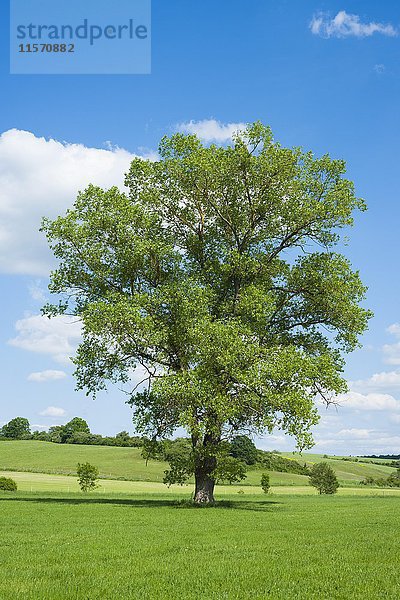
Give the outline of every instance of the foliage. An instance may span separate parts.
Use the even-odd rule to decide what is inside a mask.
[[[261,489],[262,487],[264,493],[268,493],[270,489],[270,478],[268,473],[262,473],[261,480],[260,485],[261,483]]]
[[[298,461],[284,457],[273,452],[259,450],[257,451],[258,457],[257,462],[263,467],[269,470],[304,475],[309,475],[310,472],[306,464],[302,465]]]
[[[194,471],[193,451],[189,440],[184,438],[178,438],[174,440],[166,440],[161,444],[162,448],[162,459],[169,463],[170,468],[164,472],[165,474],[163,481],[168,485],[175,484],[183,484],[193,475]]]
[[[231,456],[249,465],[254,465],[257,461],[258,456],[256,447],[252,440],[249,437],[242,435],[236,436],[232,439],[229,452]]]
[[[303,150],[283,148],[273,140],[270,129],[257,122],[235,136],[231,147],[203,146],[197,136],[177,134],[162,140],[157,163],[135,158],[126,179],[129,195],[114,188],[105,191],[92,185],[79,195],[72,209],[55,220],[44,219],[42,228],[60,265],[51,275],[50,290],[62,297],[58,304],[43,307],[48,316],[69,313],[83,321],[83,339],[75,358],[77,387],[94,395],[110,382],[129,383],[131,370],[142,364],[148,376],[146,388],[134,388],[130,397],[136,430],[152,438],[167,438],[180,426],[190,433],[196,480],[211,483],[223,442],[243,430],[258,434],[279,428],[296,437],[300,448],[312,446],[310,428],[319,420],[314,401],[322,397],[328,404],[332,395],[346,391],[342,354],[354,350],[371,314],[360,305],[366,290],[347,259],[335,251],[341,229],[353,225],[353,211],[366,209],[363,201],[355,196],[352,182],[344,178],[345,162],[325,156],[318,158]]]
[[[227,483],[231,484],[240,482],[246,478],[246,464],[240,460],[232,456],[224,454],[218,457],[217,466],[213,474],[216,483]]]
[[[61,430],[61,443],[69,443],[75,434],[80,433],[90,434],[90,429],[86,421],[79,417],[75,417],[63,426]]]
[[[362,485],[371,485],[381,487],[400,487],[400,468],[398,468],[395,473],[392,474],[386,478],[374,478],[370,476],[365,478],[364,480],[359,483]]]
[[[12,478],[0,477],[0,490],[5,491],[17,491],[17,484]]]
[[[82,464],[78,463],[77,468],[78,482],[80,487],[83,492],[87,492],[92,490],[99,486],[96,482],[97,478],[98,480],[99,471],[97,467],[87,462]]]
[[[335,473],[331,466],[326,462],[321,462],[313,465],[310,471],[310,476],[309,481],[311,485],[317,488],[320,494],[335,494],[339,486],[339,482],[338,481]]]
[[[1,431],[1,435],[6,438],[13,439],[29,439],[30,435],[30,425],[28,419],[21,417],[16,417],[2,427]]]

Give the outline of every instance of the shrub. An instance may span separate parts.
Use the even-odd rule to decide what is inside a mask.
[[[96,480],[98,479],[99,472],[97,467],[94,466],[87,462],[82,464],[78,463],[77,468],[78,482],[82,491],[85,492],[92,490],[98,487]]]
[[[333,494],[337,492],[339,485],[335,472],[329,464],[324,462],[314,464],[310,471],[310,485],[311,485],[317,488],[320,494]]]
[[[17,485],[15,481],[13,479],[4,477],[0,477],[0,490],[7,491],[17,491]]]
[[[261,480],[261,486],[263,490],[264,493],[268,493],[270,489],[270,478],[268,473],[262,473]]]
[[[258,463],[267,470],[292,473],[294,474],[309,475],[310,472],[306,464],[302,465],[296,460],[277,455],[275,452],[257,450],[258,458]]]

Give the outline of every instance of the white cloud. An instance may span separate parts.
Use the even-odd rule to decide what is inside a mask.
[[[351,390],[356,391],[363,392],[367,390],[380,389],[385,389],[400,388],[400,372],[396,371],[391,371],[389,372],[382,372],[373,374],[371,377],[365,380],[358,380],[353,382],[349,382],[349,386]]]
[[[383,74],[385,72],[386,68],[384,64],[375,64],[374,67],[374,71],[379,75]]]
[[[343,10],[338,12],[334,18],[330,18],[330,14],[322,13],[314,15],[311,21],[310,26],[311,31],[314,35],[318,35],[325,38],[335,37],[340,38],[353,36],[359,38],[368,37],[376,33],[392,37],[398,35],[398,31],[390,23],[386,24],[374,22],[361,22],[360,17],[354,14],[349,14]]]
[[[32,381],[40,383],[48,381],[51,381],[63,379],[67,376],[64,371],[56,370],[47,370],[39,372],[33,372],[27,377],[28,381]]]
[[[400,342],[393,344],[385,344],[382,349],[384,356],[384,363],[392,365],[400,365]]]
[[[81,340],[81,324],[76,318],[68,316],[60,316],[50,319],[41,315],[33,315],[17,321],[15,327],[18,335],[7,342],[14,347],[38,353],[51,355],[55,361],[64,364],[69,363],[69,357],[74,354],[77,347]]]
[[[36,279],[30,283],[28,287],[29,293],[31,297],[33,300],[38,302],[43,303],[46,301],[46,290],[43,288],[42,283],[40,279]]]
[[[44,410],[39,413],[39,415],[43,416],[54,417],[62,417],[66,415],[66,411],[63,408],[59,407],[49,406]]]
[[[390,334],[397,336],[395,337],[400,337],[400,324],[398,323],[393,323],[395,324],[391,324],[387,329],[387,332],[392,333]]]
[[[400,341],[392,344],[386,344],[382,347],[382,351],[384,356],[384,362],[387,364],[396,365],[400,365]],[[400,323],[393,323],[385,330],[394,336],[398,339],[400,339]]]
[[[177,130],[183,133],[195,134],[202,140],[206,142],[216,142],[223,143],[231,140],[234,133],[247,127],[245,123],[230,123],[224,124],[214,119],[205,119],[200,121],[192,121],[185,123],[181,123],[177,125]]]
[[[395,414],[395,413],[390,415],[390,421],[396,424],[400,424],[400,414]]]
[[[361,410],[400,410],[400,402],[398,401],[391,395],[382,393],[372,393],[362,394],[351,390],[349,393],[338,396],[338,401],[343,408],[349,408]]]
[[[36,136],[30,132],[13,129],[0,134],[0,272],[26,274],[40,276],[48,274],[53,260],[44,235],[38,232],[43,215],[54,218],[72,205],[79,190],[83,190],[90,183],[107,188],[116,185],[123,187],[124,176],[134,155],[123,149],[116,147],[108,149],[89,148],[79,144],[69,144]]]
[[[348,429],[343,429],[337,432],[337,437],[341,439],[369,439],[373,431],[368,429],[352,428]]]

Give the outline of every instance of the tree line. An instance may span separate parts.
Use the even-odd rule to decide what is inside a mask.
[[[122,431],[113,436],[104,436],[92,433],[86,421],[79,417],[75,417],[64,425],[58,425],[50,427],[48,431],[31,431],[29,420],[23,417],[16,417],[4,425],[0,430],[0,440],[34,440],[65,444],[101,445],[131,447],[141,447],[143,444],[143,438],[139,436],[132,436],[126,431]]]

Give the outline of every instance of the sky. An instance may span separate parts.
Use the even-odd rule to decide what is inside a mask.
[[[54,218],[72,205],[78,191],[90,183],[106,187],[120,184],[134,154],[155,159],[160,138],[178,131],[197,133],[204,142],[229,143],[233,131],[258,119],[271,127],[278,142],[347,160],[348,177],[354,181],[357,194],[367,200],[368,212],[357,215],[345,252],[369,289],[365,305],[375,313],[361,342],[363,347],[345,358],[350,392],[339,400],[340,407],[321,408],[321,421],[314,429],[315,451],[340,454],[400,453],[400,235],[399,179],[400,99],[400,4],[394,0],[378,3],[371,0],[339,2],[306,0],[197,2],[152,0],[152,69],[149,75],[9,75],[9,10],[6,2],[0,2],[0,192],[0,425],[17,416],[28,417],[33,429],[47,429],[50,425],[63,424],[76,415],[86,418],[92,431],[108,436],[125,429],[132,432],[131,411],[122,392],[112,387],[94,401],[75,389],[70,360],[80,340],[79,324],[60,319],[50,321],[39,314],[47,295],[48,273],[55,264],[39,229],[42,215]],[[256,441],[264,449],[293,450],[296,442],[278,431]]]

